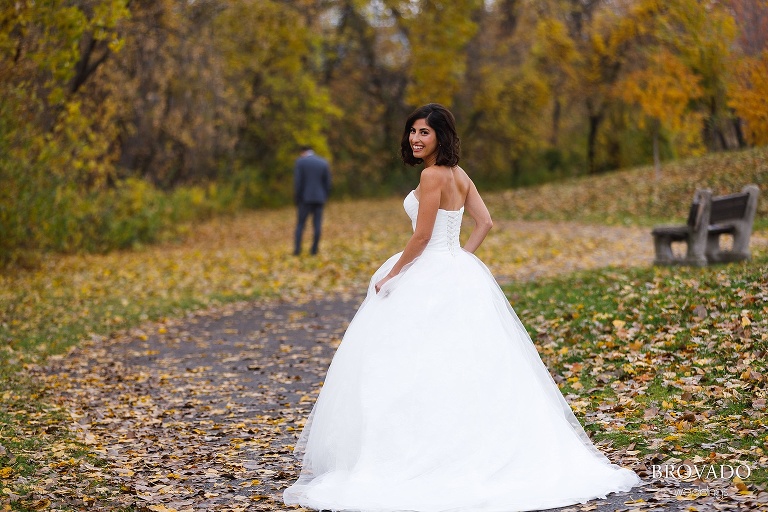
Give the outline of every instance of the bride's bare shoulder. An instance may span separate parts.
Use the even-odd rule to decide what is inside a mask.
[[[438,166],[435,165],[424,168],[421,172],[420,177],[420,183],[424,183],[439,184],[445,181],[447,177],[446,170],[447,168],[444,166]]]
[[[464,178],[469,179],[469,176],[465,170],[461,167],[457,165],[453,168],[460,176]]]
[[[460,188],[465,189],[469,187],[472,182],[471,178],[469,176],[463,168],[456,166],[454,169],[454,177],[456,182],[458,182]]]

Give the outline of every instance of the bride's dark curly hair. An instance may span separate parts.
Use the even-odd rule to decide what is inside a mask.
[[[416,121],[420,119],[425,119],[426,124],[435,131],[438,144],[436,165],[442,165],[452,167],[458,164],[460,157],[460,140],[457,134],[454,116],[445,106],[435,103],[430,103],[416,109],[407,119],[401,141],[401,158],[407,165],[415,165],[423,163],[422,159],[414,157],[409,138],[411,129]]]

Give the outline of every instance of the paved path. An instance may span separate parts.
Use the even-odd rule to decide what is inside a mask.
[[[45,377],[60,392],[83,440],[108,460],[108,475],[119,490],[106,502],[117,507],[133,506],[141,510],[232,510],[285,510],[280,500],[282,490],[297,476],[298,468],[290,450],[318,392],[330,359],[359,303],[361,296],[338,296],[300,304],[283,302],[234,304],[83,344],[66,356],[53,359]],[[742,502],[701,496],[689,501],[675,501],[670,482],[652,481],[645,489],[559,510],[567,511],[664,510],[744,510]]]

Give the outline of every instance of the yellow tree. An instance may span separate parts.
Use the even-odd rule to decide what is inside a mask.
[[[508,186],[520,185],[519,161],[522,156],[540,149],[543,143],[537,115],[543,111],[550,98],[548,85],[531,65],[518,68],[499,68],[489,65],[482,70],[483,84],[478,89],[474,101],[475,108],[482,113],[469,146],[486,167],[486,173],[493,177],[493,171],[508,176],[508,180],[498,181]]]
[[[612,5],[604,4],[603,8],[595,13],[589,42],[583,53],[584,65],[580,72],[580,78],[585,94],[590,124],[588,146],[592,146],[596,135],[593,124],[609,117],[621,130],[625,130],[624,116],[619,94],[628,82],[636,79],[648,81],[661,91],[668,89],[659,80],[651,78],[663,74],[662,67],[673,66],[680,73],[684,72],[682,64],[672,64],[673,56],[680,56],[674,41],[689,28],[683,23],[679,23],[680,4],[693,2],[697,0],[671,0],[663,2],[656,0],[626,0]],[[609,149],[618,147],[616,140],[622,135],[611,131],[604,130]],[[647,93],[651,95],[656,94],[658,99],[652,101],[648,96],[641,102],[647,107],[655,101],[662,101],[666,93]],[[658,157],[659,143],[659,131],[666,121],[660,118],[660,124],[655,132],[655,150]],[[595,170],[593,149],[590,169]],[[695,133],[700,132],[699,127],[692,127]],[[612,165],[616,166],[619,161],[613,160]],[[634,103],[641,103],[636,97]],[[609,153],[609,158],[617,157]],[[633,89],[630,83],[629,90]]]
[[[448,106],[452,105],[455,95],[464,84],[464,75],[466,68],[465,47],[477,30],[474,20],[474,12],[484,6],[481,0],[420,0],[416,1],[400,2],[396,9],[400,16],[407,35],[410,49],[409,83],[406,92],[406,102],[411,105],[417,105],[429,102],[439,102]]]
[[[648,123],[652,132],[655,179],[660,179],[659,137],[661,130],[667,130],[673,133],[686,133],[699,122],[700,117],[689,109],[692,101],[701,97],[703,93],[699,78],[678,58],[668,50],[661,48],[650,58],[647,66],[629,73],[616,84],[614,94],[627,102],[638,106],[644,117],[641,126]]]
[[[129,15],[125,0],[69,2],[62,0],[45,2],[12,2],[0,8],[0,100],[10,112],[21,108],[20,116],[11,113],[13,123],[17,125],[16,136],[26,133],[26,139],[17,141],[15,157],[27,162],[42,158],[48,159],[44,165],[55,173],[67,174],[69,178],[89,184],[102,182],[110,167],[109,139],[114,133],[109,127],[111,105],[106,104],[94,82],[99,80],[103,66],[123,44],[119,31],[120,25]]]
[[[768,145],[768,51],[764,51],[760,58],[745,57],[738,65],[734,81],[729,91],[728,103],[745,122],[746,126],[746,137],[751,144],[758,145]]]
[[[567,25],[561,20],[545,16],[540,18],[536,25],[535,42],[532,48],[532,54],[544,77],[548,79],[552,96],[552,125],[549,139],[552,146],[558,147],[560,127],[563,108],[563,103],[569,95],[569,89],[573,89],[579,57],[574,40],[569,35]]]
[[[531,2],[540,19],[536,32],[534,51],[541,69],[550,83],[555,99],[553,115],[558,114],[557,107],[570,106],[572,115],[581,117],[579,129],[586,132],[586,166],[589,173],[598,172],[598,147],[600,131],[613,106],[609,92],[623,70],[626,62],[626,54],[636,36],[637,29],[643,16],[636,14],[637,8],[624,2],[610,3],[598,0],[548,0],[540,2]]]
[[[540,172],[535,163],[546,142],[549,125],[545,109],[550,102],[551,92],[531,52],[537,21],[536,15],[518,0],[506,0],[488,5],[479,20],[479,30],[472,44],[471,74],[464,86],[465,90],[461,103],[457,105],[465,122],[465,138],[462,146],[473,165],[473,170],[481,181],[507,186],[519,185],[528,180],[531,172]]]
[[[736,34],[735,22],[728,8],[720,2],[702,2],[698,0],[667,0],[660,14],[654,21],[657,40],[676,54],[685,65],[699,77],[702,92],[698,99],[699,108],[706,115],[702,118],[703,126],[704,142],[710,150],[734,149],[738,146],[733,117],[727,106],[727,90],[733,65]]]
[[[403,120],[409,108],[405,103],[405,91],[409,81],[409,44],[402,2],[394,0],[373,3],[367,0],[336,0],[322,3],[333,12],[332,16],[316,16],[316,19],[325,20],[321,27],[323,49],[319,73],[323,86],[327,88],[332,102],[343,114],[333,123],[333,129],[327,131],[328,143],[335,156],[334,167],[335,189],[340,193],[381,193],[386,189],[412,180],[411,171],[400,164],[396,151],[399,145]]]
[[[120,56],[109,69],[113,93],[126,106],[120,120],[123,127],[119,140],[122,172],[140,176],[163,188],[170,188],[185,182],[206,180],[216,176],[218,156],[230,153],[233,145],[234,107],[227,91],[223,62],[216,44],[218,33],[215,29],[216,16],[225,9],[225,3],[214,0],[203,2],[180,2],[176,0],[131,0],[131,18],[123,27],[126,43]]]
[[[311,63],[316,59],[317,36],[300,10],[301,6],[273,0],[240,0],[233,2],[216,17],[215,24],[216,40],[224,62],[223,70],[228,91],[239,114],[237,118],[237,139],[235,147],[237,163],[249,167],[258,167],[261,190],[254,194],[254,199],[259,202],[284,200],[290,197],[290,180],[284,179],[301,144],[312,144],[318,153],[328,156],[327,133],[332,121],[341,114],[331,101],[326,89],[320,85]]]
[[[399,144],[403,120],[416,104],[439,102],[458,108],[462,105],[455,96],[466,87],[468,60],[466,48],[476,30],[475,17],[483,5],[480,0],[447,1],[443,0],[316,0],[318,15],[312,32],[322,35],[321,41],[313,43],[322,49],[312,62],[317,65],[315,74],[328,91],[331,101],[343,113],[333,124],[333,130],[327,130],[329,145],[335,156],[334,167],[338,192],[371,193],[381,194],[384,189],[404,186],[412,181],[412,170],[402,166],[395,151]],[[457,112],[460,121],[466,117]]]
[[[114,153],[111,142],[115,134],[114,112],[118,105],[105,95],[102,69],[122,44],[120,25],[128,17],[127,0],[90,0],[78,2],[50,0],[44,2],[22,1],[0,3],[0,139],[5,147],[0,148],[0,260],[12,259],[7,255],[16,250],[50,248],[68,249],[69,227],[60,223],[62,210],[67,210],[64,198],[85,193],[104,184],[112,173]]]

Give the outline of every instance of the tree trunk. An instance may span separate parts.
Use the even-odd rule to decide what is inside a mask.
[[[551,145],[556,148],[558,144],[559,136],[559,130],[561,114],[561,102],[557,96],[554,100],[554,104],[552,114],[552,131],[550,141]]]
[[[587,156],[587,166],[589,174],[594,174],[597,172],[595,159],[596,155],[596,145],[598,129],[602,119],[602,114],[589,114],[589,124]]]
[[[86,34],[80,44],[81,50],[81,56],[75,67],[76,73],[70,83],[69,91],[71,95],[79,90],[79,89],[98,68],[101,65],[110,57],[110,51],[104,42],[99,42],[94,38],[93,34]],[[99,46],[102,52],[100,56],[93,58]]]
[[[514,188],[520,185],[520,178],[519,159],[515,158],[510,161],[510,171],[511,169],[510,178],[510,187]]]
[[[654,182],[657,183],[660,181],[661,175],[661,171],[659,149],[659,121],[654,119],[653,126],[653,149],[654,171]]]
[[[738,142],[738,146],[740,149],[748,147],[748,144],[744,135],[742,128],[742,122],[740,118],[734,117],[732,121],[733,123],[734,129]]]

